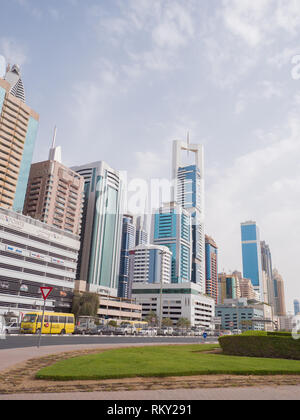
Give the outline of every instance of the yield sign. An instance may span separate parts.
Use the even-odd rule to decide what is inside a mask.
[[[46,300],[48,298],[53,289],[52,287],[40,287],[41,293],[42,291],[43,299]]]

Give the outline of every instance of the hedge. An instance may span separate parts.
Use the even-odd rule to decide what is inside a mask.
[[[300,340],[293,339],[291,335],[288,336],[284,334],[274,335],[276,334],[264,333],[260,332],[260,333],[245,334],[234,336],[224,336],[219,338],[219,342],[224,354],[227,355],[241,356],[265,358],[272,358],[287,359],[300,360]]]

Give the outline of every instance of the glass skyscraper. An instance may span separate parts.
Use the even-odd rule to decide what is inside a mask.
[[[188,211],[192,219],[192,264],[191,281],[200,285],[205,294],[205,244],[204,221],[204,154],[202,145],[185,143],[180,141],[175,141],[173,147],[173,177],[175,181],[174,197],[174,201]],[[184,166],[181,160],[181,155],[184,150],[195,155],[195,164]]]
[[[299,315],[300,313],[300,301],[298,300],[294,300],[294,313],[295,315]]]
[[[243,263],[243,277],[251,280],[253,286],[255,291],[258,292],[262,300],[264,300],[264,291],[263,282],[261,250],[261,246],[259,229],[256,224],[256,222],[247,222],[241,224],[242,255]]]
[[[105,162],[98,162],[82,166],[71,168],[85,178],[85,199],[83,211],[82,227],[81,248],[79,256],[79,261],[77,279],[83,281],[87,282],[87,288],[89,291],[116,296],[118,292],[119,272],[122,226],[122,181],[118,172],[109,167]]]
[[[192,281],[191,280],[192,236],[191,223],[191,216],[186,210],[174,203],[171,203],[160,208],[153,216],[152,231],[152,243],[156,245],[160,245],[168,247],[172,254],[171,283],[183,283]]]
[[[120,271],[119,275],[118,296],[122,298],[130,298],[129,269],[129,256],[130,250],[134,248],[136,244],[136,227],[135,220],[134,216],[130,215],[123,215],[122,232],[121,250],[120,261]]]

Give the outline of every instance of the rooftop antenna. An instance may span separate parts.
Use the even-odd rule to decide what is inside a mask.
[[[57,134],[57,128],[55,125],[53,139],[51,149],[54,149],[55,147],[56,140]]]

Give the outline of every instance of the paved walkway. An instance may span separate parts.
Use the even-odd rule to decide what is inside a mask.
[[[286,400],[300,400],[300,386],[296,386],[290,387],[286,386],[284,387],[270,387],[248,388],[205,389],[195,389],[189,390],[185,389],[171,390],[145,391],[101,392],[79,393],[79,392],[60,394],[31,394],[24,395],[20,394],[16,395],[0,395],[0,400],[90,400],[123,401],[151,400],[158,401],[183,400],[187,401],[200,400]],[[133,405],[138,407],[138,403]]]

